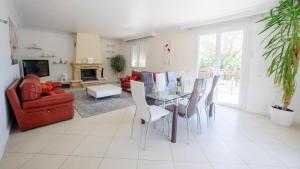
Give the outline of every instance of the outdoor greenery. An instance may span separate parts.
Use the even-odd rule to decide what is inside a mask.
[[[230,32],[222,33],[221,39],[220,68],[221,71],[240,71],[241,54],[242,44],[242,33],[235,31],[234,32]],[[201,40],[200,53],[200,70],[209,70],[215,67],[217,63],[216,54],[216,36],[212,35],[208,35],[202,42]]]
[[[116,73],[120,73],[118,74],[122,73],[125,67],[125,59],[123,55],[117,54],[119,55],[112,56],[114,57],[108,58],[110,59],[110,63],[111,67],[115,74]]]
[[[274,76],[274,84],[278,86],[282,87],[283,96],[282,100],[283,104],[283,110],[287,110],[296,89],[296,75],[298,71],[299,66],[300,52],[300,27],[299,23],[300,19],[300,0],[281,0],[278,5],[270,10],[269,14],[262,19],[257,22],[265,22],[265,27],[259,34],[267,33],[266,37],[263,42],[267,43],[264,48],[264,55],[265,59],[270,59],[271,63],[268,69],[268,76]]]

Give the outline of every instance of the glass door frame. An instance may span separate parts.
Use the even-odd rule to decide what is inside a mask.
[[[248,37],[249,31],[248,27],[244,26],[234,26],[232,27],[222,28],[217,30],[213,30],[213,29],[201,32],[199,30],[197,37],[197,48],[198,46],[197,53],[197,77],[199,77],[200,67],[200,48],[199,50],[200,44],[200,37],[202,36],[215,34],[216,36],[216,63],[214,66],[215,69],[219,70],[221,62],[221,41],[222,33],[237,31],[242,31],[243,33],[243,38],[242,51],[240,65],[241,66],[240,71],[240,80],[239,95],[238,104],[225,103],[221,103],[217,102],[217,104],[231,107],[236,108],[241,108],[245,107],[247,98],[247,75],[245,71],[247,68],[246,60],[248,60],[247,57],[247,48],[249,36]]]

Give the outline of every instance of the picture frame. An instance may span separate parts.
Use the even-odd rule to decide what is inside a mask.
[[[11,56],[11,64],[13,65],[18,64],[17,53],[18,43],[17,30],[15,25],[11,19],[12,18],[8,18],[9,26],[9,32],[10,40]]]

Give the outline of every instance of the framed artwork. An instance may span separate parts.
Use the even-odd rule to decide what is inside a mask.
[[[164,45],[164,50],[163,48],[164,52],[164,59],[163,57],[164,61],[164,64],[169,65],[171,64],[171,45],[170,41],[167,41]]]
[[[15,24],[14,24],[10,18],[9,19],[9,28],[10,40],[11,56],[12,65],[17,64],[18,64],[18,60],[16,54],[16,53],[18,46],[17,32]]]

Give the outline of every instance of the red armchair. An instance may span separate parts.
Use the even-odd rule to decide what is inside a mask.
[[[74,99],[74,95],[71,93],[62,92],[64,90],[57,85],[53,90],[56,94],[45,96],[41,96],[40,83],[38,79],[30,77],[25,77],[25,80],[18,79],[12,83],[7,90],[7,94],[9,101],[11,105],[17,121],[18,125],[22,131],[34,128],[53,123],[65,120],[72,119],[74,114],[74,104],[73,106]],[[27,97],[24,96],[27,95]]]
[[[130,92],[130,80],[142,81],[141,80],[141,76],[142,72],[136,71],[133,70],[131,74],[131,75],[125,77],[120,79],[121,83],[121,88],[125,91]]]

